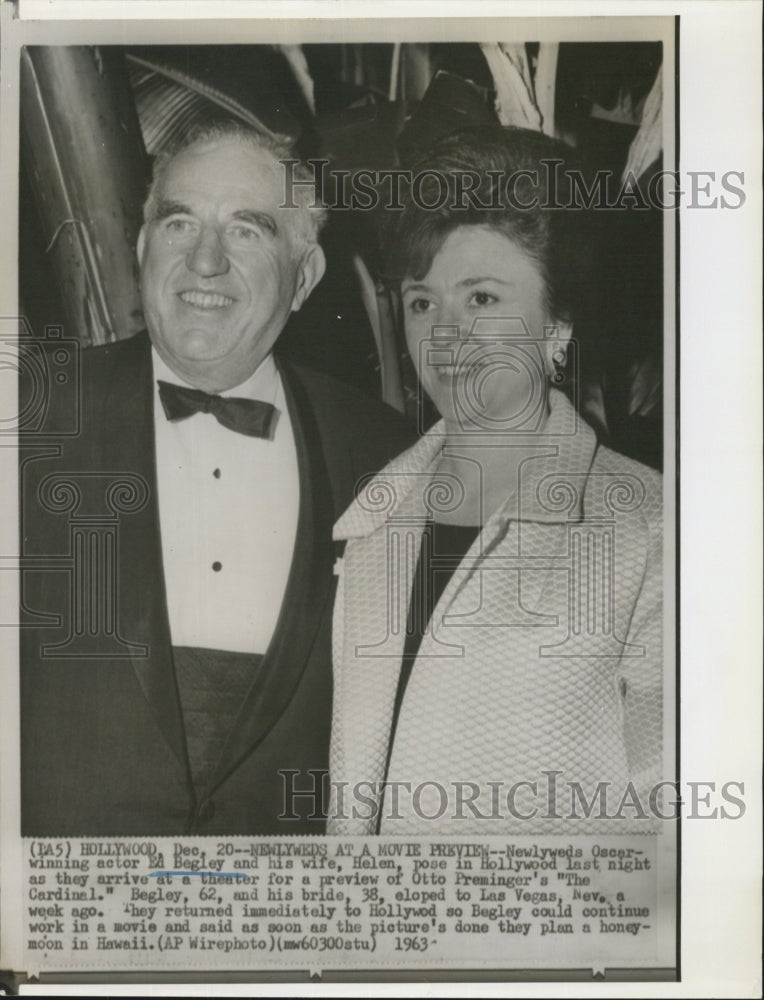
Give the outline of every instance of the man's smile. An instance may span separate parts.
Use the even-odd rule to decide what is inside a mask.
[[[205,310],[211,310],[224,308],[233,304],[235,299],[219,293],[209,292],[205,292],[197,290],[187,290],[178,293],[180,299],[186,304],[195,308]]]

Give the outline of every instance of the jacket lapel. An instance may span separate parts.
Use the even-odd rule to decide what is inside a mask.
[[[305,670],[330,596],[333,553],[331,531],[334,514],[328,476],[313,408],[299,383],[286,365],[279,364],[297,451],[300,494],[297,531],[290,573],[280,615],[269,647],[249,689],[206,793],[210,795],[266,735],[287,706]],[[327,662],[327,683],[331,683],[331,668]]]
[[[429,510],[425,501],[430,475],[428,468],[442,446],[442,436],[433,434],[418,441],[371,480],[334,528],[336,540],[364,539],[360,546],[349,544],[339,565],[340,583],[334,618],[334,642],[337,650],[330,769],[334,780],[350,782],[351,787],[363,781],[366,794],[373,798],[382,791],[377,783],[384,781],[390,733],[406,635],[409,597]],[[332,802],[328,832],[345,835],[374,833],[377,817],[340,819],[338,801]]]
[[[551,413],[545,432],[521,464],[517,491],[489,518],[442,595],[433,618],[433,634],[459,595],[473,580],[477,570],[511,573],[517,584],[517,598],[512,624],[546,625],[552,621],[540,605],[549,570],[564,556],[565,534],[560,527],[583,518],[583,493],[596,448],[596,436],[561,392],[550,393]],[[445,442],[445,423],[441,420],[407,451],[394,460],[372,480],[335,526],[335,539],[366,538],[378,529],[416,510],[422,511],[423,482]],[[472,624],[480,624],[471,609],[450,617],[452,623],[473,618]],[[388,506],[378,503],[375,498],[388,495],[394,498]],[[422,650],[432,642],[432,635],[423,641]],[[522,582],[522,608],[518,601]]]
[[[145,648],[131,655],[133,669],[156,722],[173,753],[183,767],[188,787],[192,787],[186,749],[183,723],[174,670],[163,571],[156,470],[151,352],[148,337],[142,334],[114,346],[110,368],[104,383],[107,388],[94,417],[101,422],[99,467],[110,472],[127,470],[141,477],[148,490],[148,500],[141,509],[121,516],[119,521],[118,616],[123,640]]]

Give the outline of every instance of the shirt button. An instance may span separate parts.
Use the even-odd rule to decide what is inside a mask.
[[[222,569],[222,563],[218,561],[216,561],[212,563],[212,567],[213,571],[218,572]]]
[[[218,480],[221,476],[221,471],[218,467],[213,470],[213,476]]]

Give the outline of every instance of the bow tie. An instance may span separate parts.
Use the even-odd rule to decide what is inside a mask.
[[[257,400],[208,394],[203,391],[158,380],[160,399],[167,418],[171,421],[182,420],[198,412],[211,413],[222,426],[248,436],[264,438],[270,438],[277,410],[272,404]]]

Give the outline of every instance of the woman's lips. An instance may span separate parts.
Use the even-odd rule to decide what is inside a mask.
[[[187,290],[179,293],[180,299],[186,304],[195,308],[205,310],[212,310],[224,308],[233,304],[235,300],[228,296],[219,293],[207,292],[196,290]]]

